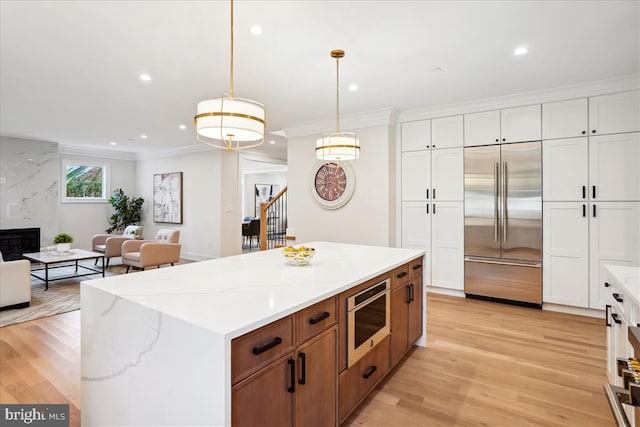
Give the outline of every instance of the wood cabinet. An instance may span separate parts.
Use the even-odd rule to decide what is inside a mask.
[[[431,184],[431,151],[414,151],[402,153],[402,173],[401,177],[402,193],[402,201],[419,201],[430,200]]]
[[[432,119],[431,122],[431,141],[433,149],[454,148],[464,146],[464,132],[463,115],[458,115],[456,116]]]
[[[625,92],[598,96],[589,98],[589,135],[595,135],[630,132],[636,132],[640,131],[640,91],[635,90]]]
[[[419,120],[421,121],[403,122],[401,125],[401,143],[402,151],[414,151],[430,149],[431,147],[431,120]]]
[[[542,142],[543,176],[543,201],[587,201],[589,197],[589,175],[588,160],[589,154],[587,137],[574,138],[551,140],[546,140]]]
[[[394,366],[413,345],[416,340],[420,337],[423,331],[422,306],[422,297],[423,289],[422,282],[423,260],[420,258],[410,264],[408,270],[399,274],[409,273],[399,278],[392,275],[391,315],[391,366]]]
[[[587,98],[580,98],[571,100],[561,101],[542,104],[542,139],[554,139],[575,137],[586,136],[588,128]]]
[[[580,307],[589,307],[589,232],[588,202],[545,202],[543,206],[543,301],[547,302]]]
[[[541,106],[535,105],[483,112],[464,115],[464,146],[470,146],[487,145],[501,143],[508,143],[541,140]]]
[[[589,182],[591,199],[601,201],[635,201],[640,200],[640,132],[589,137]]]

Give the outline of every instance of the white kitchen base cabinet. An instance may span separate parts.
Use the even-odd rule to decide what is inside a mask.
[[[432,204],[432,213],[431,218],[432,222],[431,261],[431,285],[451,289],[464,290],[464,209],[463,202],[438,202]]]
[[[589,218],[586,214],[588,204],[577,202],[545,202],[543,206],[543,302],[553,303],[588,308],[589,304]]]
[[[402,202],[402,248],[424,250],[426,250],[424,271],[425,285],[430,285],[431,269],[432,264],[431,259],[431,220],[432,204],[423,202]]]
[[[587,98],[580,98],[571,100],[561,101],[542,104],[542,136],[543,140],[552,139],[578,137],[587,135],[588,125],[588,103]]]
[[[605,201],[636,201],[640,199],[640,132],[598,136],[589,138],[589,174],[590,196],[592,200]]]
[[[589,135],[597,135],[628,132],[635,132],[640,131],[640,92],[639,90],[625,92],[598,96],[589,98]]]

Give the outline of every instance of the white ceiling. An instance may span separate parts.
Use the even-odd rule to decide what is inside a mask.
[[[237,1],[235,5],[235,95],[266,104],[268,132],[335,115],[335,62],[328,54],[333,49],[344,49],[347,55],[340,63],[341,113],[346,114],[390,107],[402,110],[468,101],[640,73],[640,22],[639,1]],[[10,1],[2,0],[0,30],[0,134],[4,135],[140,153],[195,145],[193,118],[197,102],[229,91],[229,1]],[[247,31],[252,24],[262,25],[265,34],[257,38]],[[527,45],[530,53],[517,57],[512,54],[518,45]],[[284,138],[274,137],[275,145],[266,144],[268,150],[283,146]],[[154,80],[145,84],[137,76],[146,71]],[[357,93],[346,90],[351,82],[359,86]],[[178,130],[178,124],[187,124],[187,130]]]

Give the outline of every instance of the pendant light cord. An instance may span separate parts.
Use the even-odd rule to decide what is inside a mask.
[[[230,38],[231,42],[230,63],[230,98],[233,98],[233,74],[234,52],[234,7],[233,0],[231,0],[231,12],[230,17],[231,15],[230,33],[231,37]]]
[[[336,58],[336,130],[337,128],[336,133],[340,133],[339,111],[339,58]]]

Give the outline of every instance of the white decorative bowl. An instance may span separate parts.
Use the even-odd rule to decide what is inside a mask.
[[[311,248],[305,248],[304,250],[292,251],[284,251],[283,253],[284,257],[289,264],[297,266],[307,265],[315,255],[315,249]]]

